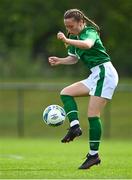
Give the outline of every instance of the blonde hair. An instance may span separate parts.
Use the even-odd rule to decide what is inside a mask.
[[[92,25],[99,33],[100,29],[99,26],[85,15],[83,12],[78,9],[71,9],[67,10],[64,14],[64,19],[74,18],[75,20],[79,22],[81,20],[82,20],[87,24]]]

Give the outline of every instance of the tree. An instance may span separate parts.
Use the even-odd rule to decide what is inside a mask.
[[[118,70],[120,74],[132,76],[131,68],[132,62],[130,59],[131,58],[132,40],[131,31],[132,33],[132,25],[130,21],[132,19],[132,15],[131,11],[132,7],[132,0],[115,0],[91,0],[93,1],[87,0],[80,1],[72,0],[62,0],[58,2],[55,0],[44,1],[42,0],[1,0],[0,3],[0,57],[0,61],[7,59],[8,63],[12,63],[10,59],[10,54],[12,51],[19,54],[20,52],[32,61],[37,62],[36,61],[41,59],[43,63],[45,69],[48,67],[47,62],[47,57],[52,54],[63,56],[67,53],[62,42],[60,42],[56,39],[56,35],[59,30],[66,32],[63,23],[63,15],[66,10],[72,8],[78,8],[84,11],[84,13],[96,22],[100,26],[101,30],[101,37],[106,47],[112,58],[114,64]],[[78,71],[81,71],[82,66],[78,65],[77,66]],[[31,69],[33,65],[31,62]]]

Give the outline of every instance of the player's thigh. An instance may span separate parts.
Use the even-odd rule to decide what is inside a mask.
[[[81,96],[88,96],[89,94],[89,90],[84,84],[80,82],[77,82],[73,84],[64,88],[60,93],[62,95],[68,95],[76,97]]]
[[[101,111],[104,107],[108,101],[107,99],[101,97],[95,96],[90,96],[88,108],[88,117],[91,117],[98,116],[99,118]]]

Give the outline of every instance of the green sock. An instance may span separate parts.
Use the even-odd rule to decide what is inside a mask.
[[[74,120],[78,120],[78,110],[77,105],[73,97],[68,95],[60,95],[62,101],[64,105],[64,108],[68,117],[69,121],[72,122]]]
[[[90,150],[95,150],[96,152],[99,148],[100,141],[101,137],[102,128],[101,127],[101,121],[99,117],[88,117],[90,127],[89,130],[89,138],[90,146]]]

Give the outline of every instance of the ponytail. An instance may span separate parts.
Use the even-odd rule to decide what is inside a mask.
[[[99,33],[100,29],[99,26],[93,21],[86,16],[84,14],[84,19],[87,23],[88,24],[92,25]]]

